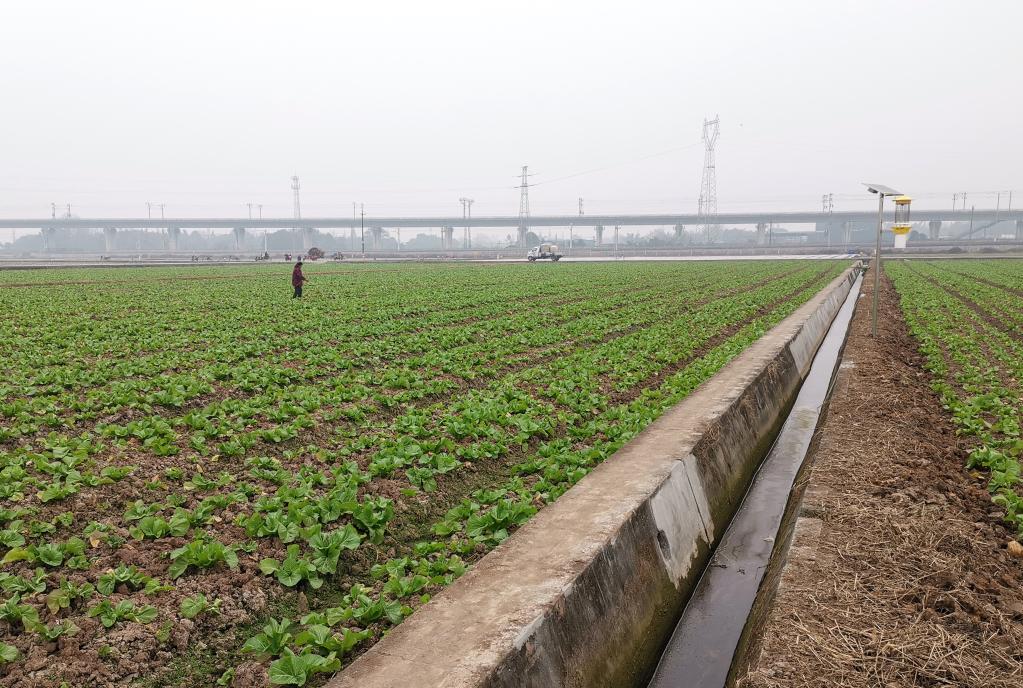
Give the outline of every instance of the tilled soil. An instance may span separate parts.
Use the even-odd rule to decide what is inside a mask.
[[[999,523],[1002,513],[991,503],[982,479],[964,469],[967,449],[929,385],[930,379],[900,313],[897,294],[886,278],[882,284],[878,339],[870,338],[871,275],[867,275],[826,419],[819,428],[813,468],[788,562],[764,634],[761,655],[739,684],[747,688],[810,686],[985,686],[1023,686],[1023,559],[1009,552],[1010,533]]]

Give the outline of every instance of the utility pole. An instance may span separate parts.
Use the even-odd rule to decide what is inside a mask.
[[[252,218],[252,209],[254,204],[252,203],[247,203],[248,215],[248,219],[251,220]]]
[[[258,217],[261,221],[262,217],[262,211],[263,205],[261,204],[257,204],[258,210]]]
[[[299,177],[296,175],[291,176],[291,188],[293,192],[293,216],[295,220],[299,220],[301,216],[300,205],[300,197],[299,193],[300,189]],[[296,225],[293,228],[294,232],[299,233],[301,232],[301,228]],[[302,246],[304,247],[304,243],[300,236],[298,241],[302,242]]]
[[[152,206],[153,204],[150,202],[146,202],[147,210],[147,215],[148,219],[152,219],[152,212],[151,214]]]
[[[570,255],[573,251],[574,245],[574,223],[570,223],[569,230],[570,233],[569,250]],[[584,213],[584,202],[582,197],[578,197],[578,216],[582,217]]]
[[[165,219],[164,212],[165,204],[161,203],[162,204],[159,204],[161,220]]]
[[[360,216],[361,238],[362,257],[365,258],[365,247],[364,224],[364,216],[365,216],[363,204],[360,204]]]
[[[834,205],[833,200],[833,193],[829,193],[822,196],[822,212],[829,215],[832,214]],[[831,247],[831,233],[832,227],[830,221],[825,223],[825,225],[827,236],[827,241],[826,243],[829,248]]]
[[[53,202],[51,202],[51,217],[52,219],[56,219],[56,204]]]
[[[701,190],[698,203],[698,214],[702,222],[706,242],[710,245],[712,232],[716,232],[716,226],[714,222],[717,211],[716,180],[715,147],[719,134],[719,119],[716,115],[713,120],[704,120],[703,129],[703,140],[705,148],[705,152]]]
[[[358,220],[357,202],[353,202],[353,224],[351,230],[351,249],[353,252],[356,250],[355,225]]]

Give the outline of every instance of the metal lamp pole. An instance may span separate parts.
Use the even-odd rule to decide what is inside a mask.
[[[873,291],[871,320],[872,322],[872,336],[876,338],[877,334],[877,317],[879,296],[879,289],[881,265],[881,239],[883,224],[883,205],[885,194],[879,191],[878,195],[879,199],[878,220],[876,236],[875,257],[875,267]]]
[[[882,268],[881,255],[881,237],[883,226],[883,205],[885,196],[897,196],[902,194],[889,187],[877,184],[865,184],[869,192],[877,194],[879,198],[878,217],[875,249],[874,284],[871,315],[872,329],[872,337],[876,338],[877,334],[878,304],[879,298],[880,273]]]

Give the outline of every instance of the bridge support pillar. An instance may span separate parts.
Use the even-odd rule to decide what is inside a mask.
[[[942,223],[942,221],[938,220],[932,220],[928,222],[929,230],[929,238],[935,241],[940,239],[940,234]]]
[[[56,229],[52,227],[44,227],[41,232],[43,243],[43,248],[44,252],[49,253],[53,251],[55,247],[55,241]]]
[[[113,252],[117,233],[117,229],[114,227],[104,227],[103,232],[105,253],[109,254]]]
[[[1017,219],[1015,225],[1015,237],[1017,241],[1023,241],[1023,219]]]
[[[233,229],[233,233],[236,251],[241,251],[245,239],[246,233],[246,229],[243,227],[237,227]]]
[[[303,252],[307,252],[313,247],[314,229],[309,227],[300,228],[302,242]]]
[[[767,242],[767,223],[761,222],[756,224],[756,233],[757,245],[764,246]]]
[[[168,243],[168,250],[172,252],[177,252],[179,249],[179,240],[181,233],[181,227],[167,227]]]
[[[602,245],[603,241],[603,237],[604,227],[601,225],[597,225],[595,228],[595,245],[598,246]]]
[[[527,237],[528,231],[528,227],[520,226],[517,233],[517,246],[521,248],[526,248]]]
[[[676,224],[674,227],[674,235],[675,241],[681,243],[684,237],[685,233],[685,226],[681,224]]]
[[[449,226],[442,227],[442,250],[448,251],[453,249],[453,227]]]
[[[381,239],[383,231],[383,227],[370,227],[371,231],[372,245],[371,243],[372,250],[377,251],[381,250]]]

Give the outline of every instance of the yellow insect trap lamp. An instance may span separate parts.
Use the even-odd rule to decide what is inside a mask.
[[[894,235],[894,248],[899,249],[905,249],[911,229],[909,220],[910,216],[910,207],[912,200],[909,196],[901,195],[894,198],[895,208],[895,220],[892,226],[892,230]]]

